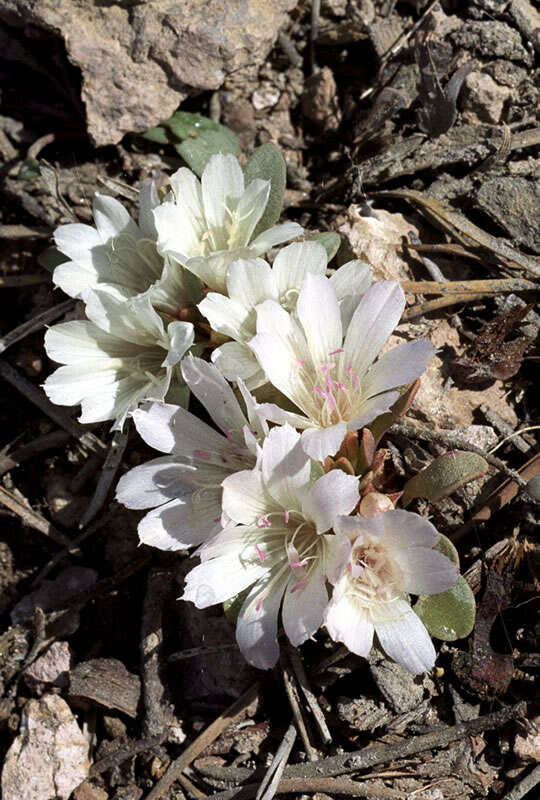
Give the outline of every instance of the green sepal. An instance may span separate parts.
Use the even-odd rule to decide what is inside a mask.
[[[252,588],[251,586],[221,604],[227,618],[232,624],[236,624],[240,611],[244,602]]]
[[[410,479],[405,485],[401,503],[405,508],[413,498],[421,497],[435,502],[449,495],[464,484],[485,474],[488,469],[488,465],[484,458],[473,452],[453,451],[436,458],[429,466]]]
[[[474,595],[465,579],[459,575],[456,585],[444,592],[433,595],[420,595],[413,609],[424,624],[430,635],[444,641],[453,641],[468,636],[474,628],[476,608]]]
[[[271,185],[269,197],[265,210],[254,231],[252,239],[276,224],[280,217],[282,211],[286,182],[286,165],[280,150],[275,145],[268,143],[257,148],[246,164],[244,171],[246,186],[254,180],[259,179],[270,181]]]
[[[341,244],[341,237],[337,233],[329,231],[314,231],[306,234],[306,240],[311,241],[315,241],[321,244],[325,249],[327,253],[328,263],[333,259],[338,251]]]
[[[39,265],[52,273],[60,264],[68,262],[70,259],[55,246],[53,245],[42,251],[37,258]]]
[[[322,477],[325,473],[323,467],[321,463],[311,459],[310,483],[313,484],[317,480]]]

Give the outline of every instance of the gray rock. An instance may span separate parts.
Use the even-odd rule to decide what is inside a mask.
[[[484,212],[512,237],[515,242],[530,249],[540,255],[540,231],[538,227],[538,220],[540,216],[540,180],[528,180],[524,177],[512,176],[499,176],[491,178],[486,178],[481,184],[475,197],[475,206]]]
[[[25,25],[31,24],[59,34],[64,41],[69,60],[82,70],[82,98],[86,107],[89,134],[97,146],[119,142],[125,133],[142,131],[168,118],[188,95],[201,91],[218,89],[229,75],[260,65],[266,57],[289,10],[296,6],[296,0],[238,0],[234,3],[224,3],[220,0],[166,0],[140,3],[120,0],[105,3],[96,0],[0,0],[0,18],[9,24]]]

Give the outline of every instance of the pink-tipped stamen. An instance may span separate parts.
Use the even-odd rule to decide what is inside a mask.
[[[258,529],[263,529],[271,527],[271,523],[267,515],[261,515],[258,519],[256,524]]]
[[[353,385],[356,390],[358,387],[358,378],[356,374],[354,374],[353,377]]]
[[[346,368],[346,372],[347,376],[350,376],[351,371],[352,373],[352,368],[353,368],[351,364],[349,364]]]
[[[258,612],[261,610],[263,602],[263,597],[259,598],[256,604],[256,611]]]
[[[305,359],[301,358],[300,357],[297,361],[298,366],[302,368],[305,364]]]
[[[344,348],[339,348],[329,353],[330,357],[331,356],[344,352]]]
[[[325,392],[324,392],[322,388],[318,386],[314,386],[313,391],[321,396],[321,397],[326,398]]]
[[[198,458],[204,460],[210,460],[212,456],[211,455],[211,454],[206,451],[196,449],[194,450],[193,451],[193,457]]]
[[[289,565],[293,570],[296,569],[302,568],[306,566],[308,562],[308,558],[305,558],[300,561],[292,562],[294,561],[289,561]]]
[[[267,553],[264,551],[256,544],[255,547],[258,557],[261,563],[264,563],[267,557]]]
[[[301,590],[305,588],[308,582],[307,579],[304,579],[299,582],[293,586],[291,590],[291,594],[299,590]]]
[[[228,441],[232,443],[233,440],[231,431],[228,429],[226,429],[225,434]]]
[[[284,514],[284,518],[285,524],[287,524],[289,523],[290,513],[288,510],[285,510]]]

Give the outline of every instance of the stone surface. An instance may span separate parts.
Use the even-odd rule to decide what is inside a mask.
[[[26,682],[32,686],[40,687],[44,684],[51,684],[58,687],[62,687],[67,686],[71,660],[71,651],[68,643],[64,641],[53,642],[43,655],[42,655],[25,670],[24,674]]]
[[[338,223],[338,231],[348,239],[352,253],[346,256],[368,262],[373,271],[374,280],[413,280],[408,264],[400,257],[402,239],[409,240],[411,236],[418,241],[418,230],[401,215],[374,208],[374,216],[362,216],[357,206],[353,205],[347,209],[347,217]]]
[[[9,24],[34,25],[59,34],[64,40],[69,60],[82,71],[82,98],[86,107],[89,134],[97,146],[119,142],[125,133],[142,131],[168,118],[188,95],[200,91],[218,89],[229,75],[263,63],[285,19],[285,12],[296,6],[296,0],[237,0],[233,3],[226,0],[163,0],[156,2],[82,0],[0,0],[0,18]]]
[[[66,800],[80,783],[87,778],[89,769],[88,742],[82,733],[67,703],[57,695],[47,695],[38,700],[29,700],[22,713],[20,731],[7,753],[2,774],[2,797],[20,800]]]
[[[506,233],[510,235],[516,244],[525,246],[535,253],[540,254],[540,229],[537,222],[540,217],[540,180],[528,180],[522,177],[505,175],[486,178],[479,186],[475,200],[475,205],[499,225]]]
[[[495,124],[499,124],[506,103],[512,93],[508,87],[498,85],[489,74],[478,72],[471,72],[465,80],[462,96],[463,119],[468,123],[484,122]]]

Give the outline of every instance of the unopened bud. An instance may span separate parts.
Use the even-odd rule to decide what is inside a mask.
[[[385,512],[394,509],[394,506],[391,500],[387,495],[377,492],[369,492],[361,501],[359,508],[360,515],[365,517],[372,518],[376,517]]]

